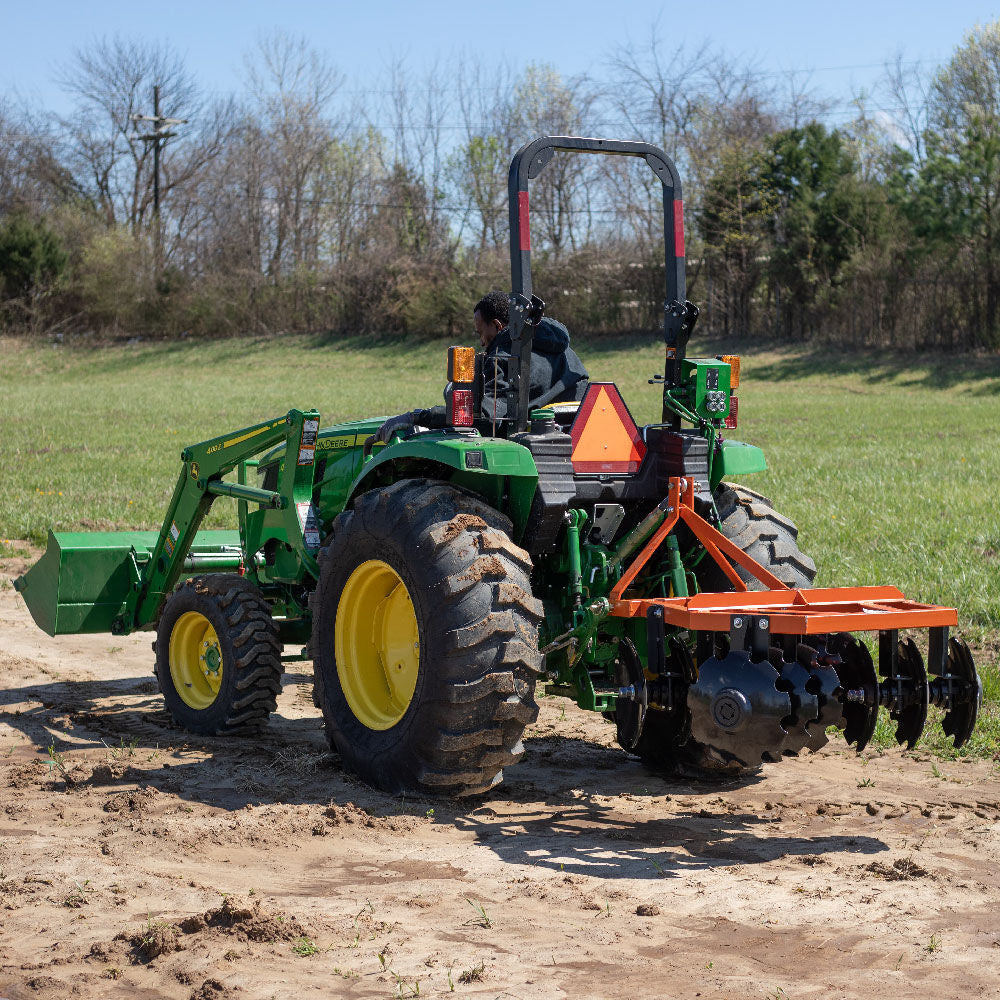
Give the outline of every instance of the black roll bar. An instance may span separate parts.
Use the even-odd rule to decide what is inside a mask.
[[[685,261],[682,194],[680,178],[674,164],[662,150],[648,143],[594,138],[549,136],[539,138],[523,146],[512,158],[508,176],[511,275],[512,285],[510,321],[512,352],[508,414],[516,414],[516,430],[526,430],[529,416],[530,360],[533,337],[533,292],[531,279],[528,182],[538,176],[556,152],[579,152],[637,157],[643,159],[658,176],[663,188],[665,264],[664,337],[667,349],[663,389],[675,386],[687,339],[697,315],[697,308],[686,301]],[[664,407],[663,420],[673,419],[673,414]],[[522,359],[527,359],[527,365],[522,378]]]

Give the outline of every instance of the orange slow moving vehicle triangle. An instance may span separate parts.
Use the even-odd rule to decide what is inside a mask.
[[[614,384],[592,382],[584,397],[572,427],[572,462],[575,473],[630,474],[637,471],[644,457],[646,449],[637,427]]]

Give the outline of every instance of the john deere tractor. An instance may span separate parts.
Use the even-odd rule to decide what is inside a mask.
[[[190,732],[215,735],[255,732],[275,709],[284,660],[310,659],[330,745],[352,771],[383,789],[469,795],[491,788],[524,752],[522,733],[537,716],[536,683],[612,720],[622,749],[664,770],[729,775],[825,745],[832,726],[860,750],[871,740],[880,705],[889,709],[900,743],[916,744],[931,704],[944,708],[943,728],[960,747],[973,732],[981,686],[967,644],[949,635],[956,611],[908,600],[893,586],[812,589],[814,562],[799,550],[795,525],[758,493],[729,480],[767,467],[761,450],[728,437],[737,423],[738,357],[688,358],[685,350],[699,311],[686,297],[681,183],[665,152],[641,142],[545,136],[518,150],[509,169],[512,346],[504,380],[486,380],[482,358],[470,348],[451,348],[447,359],[447,427],[412,432],[369,447],[383,417],[322,427],[319,412],[305,408],[183,449],[179,477],[160,532],[52,534],[45,555],[17,584],[39,626],[50,633],[156,630],[156,675],[173,719]],[[533,334],[544,308],[531,283],[528,187],[556,154],[635,156],[653,170],[662,184],[665,240],[664,366],[651,380],[662,394],[662,420],[639,428],[613,382],[592,382],[580,403],[530,408],[529,371]],[[236,500],[238,531],[198,530],[218,497]],[[928,629],[926,659],[908,630]],[[504,406],[482,394],[504,383]],[[871,634],[876,661],[855,632]]]

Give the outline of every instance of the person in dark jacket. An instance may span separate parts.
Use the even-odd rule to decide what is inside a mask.
[[[534,329],[530,369],[529,406],[534,409],[551,403],[581,400],[589,384],[589,375],[581,360],[569,346],[570,337],[567,328],[557,321],[544,316]],[[480,417],[488,421],[503,419],[507,412],[507,382],[506,362],[511,356],[512,340],[508,327],[509,297],[501,291],[492,291],[478,301],[474,308],[474,325],[485,353],[483,400]],[[438,406],[427,409],[419,409],[388,418],[370,440],[370,444],[387,442],[397,433],[408,434],[416,426],[431,428],[446,426],[445,407]]]

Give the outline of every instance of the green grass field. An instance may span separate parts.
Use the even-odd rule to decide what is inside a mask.
[[[1000,653],[1000,492],[996,467],[1000,451],[1000,359],[845,354],[842,348],[812,353],[787,348],[744,351],[739,430],[731,435],[763,447],[771,469],[745,479],[799,525],[801,546],[818,562],[818,585],[896,584],[911,598],[957,606],[960,632],[975,646],[990,702],[972,749],[993,755],[1000,744],[1000,684],[995,663]],[[319,408],[325,422],[395,412],[439,401],[445,378],[445,343],[287,337],[203,342],[147,343],[89,348],[0,340],[0,471],[0,541],[43,543],[48,529],[158,528],[177,477],[182,446],[286,412],[292,406]],[[658,391],[645,380],[662,367],[662,347],[652,340],[618,338],[574,344],[595,378],[617,381],[638,422],[658,419]],[[232,525],[235,505],[218,502],[211,524]],[[711,355],[731,346],[696,340],[688,353]]]

